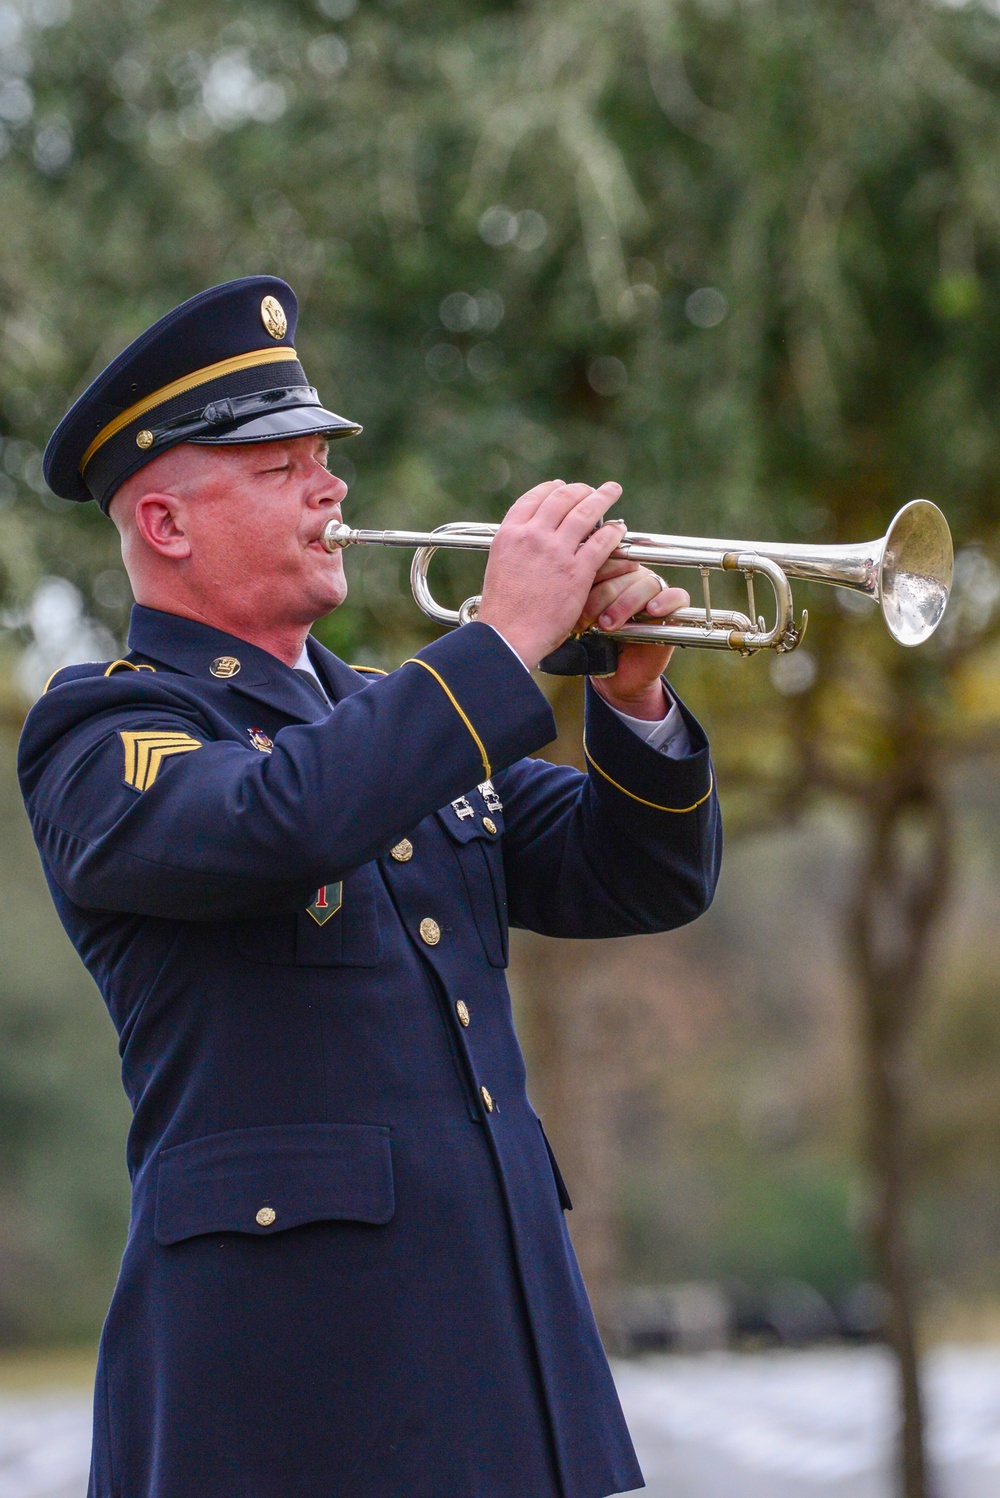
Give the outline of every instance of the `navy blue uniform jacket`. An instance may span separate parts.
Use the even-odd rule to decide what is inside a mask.
[[[564,938],[661,931],[697,917],[713,895],[721,839],[707,743],[690,716],[691,755],[676,762],[646,747],[591,691],[587,719],[588,774],[527,757],[554,737],[552,712],[529,675],[495,632],[474,622],[436,641],[388,676],[360,674],[311,641],[309,653],[335,704],[332,712],[297,674],[267,652],[189,620],[137,607],[127,662],[67,668],[31,711],[21,740],[20,775],[35,837],[60,918],[103,994],[120,1037],[124,1084],[135,1113],[127,1150],[134,1198],[128,1240],[101,1346],[90,1498],[598,1498],[642,1483],[565,1225],[566,1192],[529,1099],[505,981],[508,923]]]

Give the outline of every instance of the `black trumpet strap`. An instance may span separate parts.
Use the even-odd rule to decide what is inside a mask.
[[[594,632],[588,632],[578,636],[572,636],[540,661],[538,669],[545,673],[563,676],[590,675],[595,676],[610,676],[616,671],[620,647],[610,635]]]

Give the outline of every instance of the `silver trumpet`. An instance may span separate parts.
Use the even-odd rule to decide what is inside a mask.
[[[586,647],[575,665],[541,666],[563,675],[614,669],[615,643],[643,643],[732,650],[746,657],[764,649],[785,654],[801,642],[808,616],[795,620],[790,579],[820,582],[861,593],[877,601],[891,636],[905,646],[917,646],[929,638],[943,617],[952,582],[953,549],[949,526],[938,506],[919,498],[901,508],[882,539],[860,544],[825,546],[731,540],[627,532],[613,555],[653,566],[697,569],[701,575],[702,605],[677,610],[667,621],[654,622],[639,616],[610,636],[594,629],[567,644]],[[431,562],[438,549],[488,551],[499,526],[472,522],[451,522],[429,532],[357,529],[332,520],[323,531],[322,542],[330,552],[356,544],[415,549],[410,578],[414,599],[426,616],[450,628],[475,619],[480,596],[469,597],[456,611],[442,606],[431,594],[428,577]],[[747,589],[747,612],[713,608],[710,598],[711,571],[742,573]],[[754,583],[763,578],[773,593],[774,613],[771,627],[757,611]]]

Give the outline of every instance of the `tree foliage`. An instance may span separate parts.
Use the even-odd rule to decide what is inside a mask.
[[[9,477],[24,484],[4,524],[8,593],[23,597],[35,569],[67,571],[83,582],[110,559],[108,528],[90,513],[39,512],[37,451],[72,393],[151,318],[214,279],[266,268],[289,277],[304,301],[301,352],[326,396],[365,421],[366,436],[337,455],[357,474],[357,514],[423,520],[500,513],[506,500],[539,475],[559,470],[621,477],[632,523],[709,534],[745,531],[830,540],[878,533],[900,501],[922,492],[943,501],[962,535],[985,541],[995,525],[999,202],[995,156],[1000,26],[987,10],[919,4],[675,4],[668,0],[511,5],[301,3],[157,6],[145,0],[28,0],[5,6],[5,159],[0,170],[3,417]],[[407,621],[380,586],[349,622],[359,640],[384,646]]]
[[[960,541],[957,598],[935,643],[914,654],[889,643],[868,613],[815,590],[807,645],[771,667],[691,654],[677,668],[713,727],[731,825],[760,826],[825,795],[847,798],[865,827],[861,873],[873,886],[907,888],[907,826],[922,819],[942,838],[945,773],[957,757],[993,748],[1000,703],[995,685],[1000,373],[1000,17],[986,0],[529,0],[272,0],[268,5],[199,0],[3,0],[0,4],[0,596],[16,633],[41,575],[72,580],[97,623],[121,635],[127,606],[111,528],[95,513],[45,494],[39,452],[69,399],[136,333],[182,298],[228,276],[268,270],[288,277],[301,297],[300,355],[328,403],[365,423],[364,437],[334,449],[334,465],[351,484],[350,515],[367,523],[426,525],[460,517],[497,518],[514,495],[546,475],[623,481],[622,511],[635,528],[833,543],[878,536],[901,503],[922,493],[944,507]],[[394,663],[423,633],[392,558],[353,559],[351,600],[319,628],[335,648]],[[857,909],[851,938],[866,1030],[905,1054],[916,1002],[879,1012],[878,911]],[[920,893],[913,911],[942,908],[944,887]]]

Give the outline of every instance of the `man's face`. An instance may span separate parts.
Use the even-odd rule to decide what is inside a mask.
[[[346,484],[326,470],[327,439],[311,436],[279,441],[223,447],[188,447],[188,453],[196,454],[197,481],[185,503],[182,519],[192,550],[185,564],[189,580],[210,608],[217,608],[230,618],[240,617],[257,626],[307,625],[340,605],[347,593],[341,552],[328,553],[319,541],[322,531],[331,519],[341,520],[340,505],[347,492]]]

